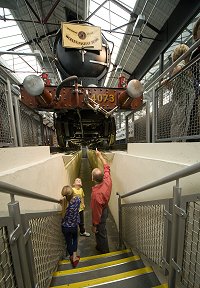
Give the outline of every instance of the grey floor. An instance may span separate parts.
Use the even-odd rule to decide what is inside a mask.
[[[81,257],[87,257],[85,256],[96,255],[100,253],[95,249],[96,244],[95,239],[95,237],[91,230],[92,219],[91,214],[90,204],[91,188],[94,183],[92,182],[91,175],[91,168],[89,162],[87,158],[82,158],[80,173],[79,177],[82,179],[83,188],[85,195],[85,204],[86,206],[84,211],[85,223],[85,228],[87,232],[91,233],[91,237],[79,236],[78,248],[78,252],[79,252]],[[110,212],[107,221],[107,229],[109,245],[110,252],[118,250],[118,234],[117,230],[116,225],[112,216]]]

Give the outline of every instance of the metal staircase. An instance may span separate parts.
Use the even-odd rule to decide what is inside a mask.
[[[109,287],[120,288],[124,287],[139,288],[161,287],[165,288],[168,287],[166,283],[161,285],[156,275],[151,267],[145,267],[143,262],[139,256],[134,256],[130,249],[122,250],[103,254],[90,256],[81,258],[79,263],[77,267],[73,268],[69,260],[64,260],[60,261],[58,267],[57,272],[54,271],[50,287],[61,288],[95,287],[99,287],[104,288]]]

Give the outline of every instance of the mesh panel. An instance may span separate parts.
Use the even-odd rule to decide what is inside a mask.
[[[31,219],[29,223],[31,230],[31,235],[33,251],[37,280],[39,287],[47,287],[47,285],[50,280],[51,273],[55,270],[58,260],[64,255],[64,251],[65,247],[63,235],[61,229],[61,215],[53,215],[46,217]]]
[[[137,205],[139,206],[131,205],[122,205],[122,229],[123,237],[126,243],[132,247],[138,250],[149,258],[156,263],[160,264],[163,256],[164,226],[163,205]]]
[[[200,122],[200,112],[199,87],[198,83],[200,82],[198,68],[199,70],[199,60],[189,66],[185,68],[179,73],[170,80],[169,80],[165,86],[161,86],[156,92],[157,112],[157,127],[156,140],[181,141],[185,141],[188,139],[200,138],[199,132]]]
[[[44,145],[48,145],[53,146],[54,144],[54,137],[56,137],[55,132],[56,131],[51,128],[45,125],[43,126],[44,130],[43,128],[44,132]]]
[[[0,287],[3,288],[12,288],[17,287],[15,279],[14,271],[13,267],[11,254],[9,242],[8,232],[6,228],[7,227],[0,227]]]
[[[171,138],[170,134],[171,124],[171,120],[173,111],[173,107],[171,99],[172,97],[172,92],[167,89],[164,87],[162,88],[160,88],[157,92],[157,99],[156,97],[157,103],[157,127],[156,140],[162,139],[163,140],[170,138]]]
[[[5,84],[0,78],[0,146],[10,146],[8,145],[12,144],[12,137],[10,127],[10,122],[8,109],[7,105],[7,101],[5,89]]]
[[[29,108],[20,101],[19,102],[20,113],[21,121],[21,126],[22,132],[23,146],[40,145],[42,145],[43,142],[42,137],[42,120],[40,115]]]
[[[191,68],[192,72],[192,78],[194,89],[195,96],[192,109],[191,108],[191,113],[190,118],[191,124],[189,128],[189,135],[199,135],[200,133],[200,74],[199,70],[200,64],[200,58],[193,63]],[[198,138],[200,138],[199,136]]]
[[[146,105],[144,105],[141,109],[141,110],[134,113],[134,135],[133,142],[139,143],[143,142],[147,142],[146,127],[146,120],[147,122],[146,115]]]
[[[199,288],[200,286],[200,202],[191,202],[187,204],[187,209],[186,230],[184,247],[183,268],[183,272],[181,282],[186,286],[184,287]]]

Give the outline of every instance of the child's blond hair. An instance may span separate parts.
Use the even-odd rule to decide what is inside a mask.
[[[78,186],[82,187],[82,182],[80,178],[76,178],[73,184],[73,186]]]
[[[176,46],[174,50],[173,49],[172,57],[172,61],[175,62],[178,58],[189,50],[189,47],[185,44],[181,44],[177,46]]]
[[[73,198],[74,194],[74,192],[71,186],[67,185],[63,187],[61,193],[63,197],[66,197],[67,201],[69,201]]]

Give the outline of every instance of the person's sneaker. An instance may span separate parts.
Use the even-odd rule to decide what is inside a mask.
[[[83,236],[90,237],[90,233],[89,233],[85,231],[84,233],[80,233],[80,236]]]

